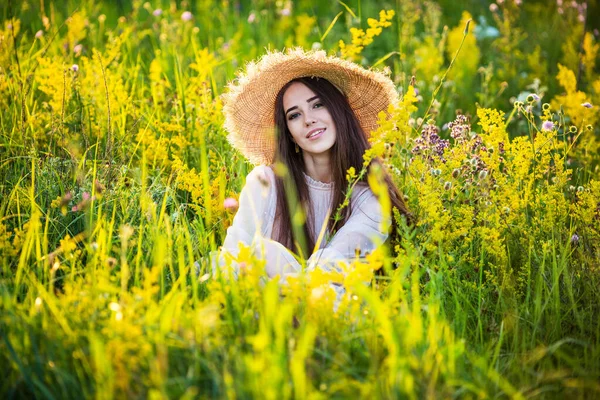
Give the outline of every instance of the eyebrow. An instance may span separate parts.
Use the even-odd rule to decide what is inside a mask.
[[[308,103],[309,103],[314,100],[320,97],[317,95],[315,96],[310,98],[305,101]],[[294,107],[290,107],[285,113],[286,116],[290,111],[291,111],[298,108],[298,106],[292,106]]]

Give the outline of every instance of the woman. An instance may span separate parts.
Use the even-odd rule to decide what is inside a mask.
[[[257,255],[265,258],[267,276],[282,278],[300,272],[302,268],[294,253],[307,260],[307,267],[341,271],[340,265],[371,251],[387,239],[392,221],[383,217],[379,202],[365,181],[359,182],[354,188],[348,204],[344,206],[345,194],[349,186],[346,173],[351,166],[359,172],[363,165],[363,154],[370,147],[366,135],[377,126],[378,112],[387,110],[388,105],[398,99],[393,83],[385,75],[365,69],[353,63],[333,57],[327,57],[324,52],[309,52],[294,50],[285,54],[279,52],[267,54],[257,63],[247,65],[247,72],[231,85],[225,99],[224,110],[229,141],[254,164],[259,164],[248,176],[240,197],[239,208],[223,244],[223,251],[236,255],[239,242],[252,247]],[[384,173],[392,206],[405,215],[409,215],[400,195],[389,177]],[[334,218],[339,209],[341,218]]]

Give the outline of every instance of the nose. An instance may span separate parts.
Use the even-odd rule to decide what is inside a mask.
[[[316,124],[316,119],[313,117],[309,115],[305,117],[305,124],[307,127],[313,125],[315,122]]]

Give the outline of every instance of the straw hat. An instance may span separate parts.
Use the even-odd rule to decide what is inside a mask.
[[[377,126],[378,112],[387,110],[389,104],[397,101],[398,95],[392,81],[382,73],[368,70],[352,62],[335,57],[327,56],[324,51],[305,51],[301,49],[291,49],[287,53],[271,52],[263,56],[259,61],[247,63],[246,73],[239,75],[237,79],[228,86],[228,92],[223,95],[224,101],[225,128],[229,133],[228,138],[231,144],[235,147],[254,164],[271,164],[274,160],[276,141],[274,115],[276,96],[284,85],[295,78],[306,77],[319,77],[327,79],[345,94],[363,129],[368,136]]]

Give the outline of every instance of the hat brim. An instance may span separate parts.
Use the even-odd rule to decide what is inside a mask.
[[[274,112],[276,98],[281,89],[291,80],[302,77],[318,77],[327,79],[345,94],[364,131],[368,135],[377,128],[378,114],[382,111],[387,111],[389,105],[397,101],[398,95],[393,83],[387,76],[379,72],[368,70],[352,62],[335,57],[328,56],[322,51],[314,51],[306,52],[301,49],[292,49],[288,53],[276,52],[268,53],[255,63],[249,63],[246,67],[246,75],[240,75],[236,81],[229,85],[229,90],[224,96],[225,128],[228,132],[228,140],[253,164],[272,164],[274,160],[276,143]]]

